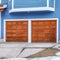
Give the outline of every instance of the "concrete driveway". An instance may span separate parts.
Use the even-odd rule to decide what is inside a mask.
[[[32,55],[34,58],[37,58],[36,54],[40,53],[43,54],[40,52],[44,51],[49,48],[51,49],[53,46],[54,49],[57,48],[56,52],[56,53],[60,51],[59,50],[56,46],[56,44],[54,43],[33,43],[29,44],[25,43],[1,43],[0,46],[0,59],[11,58],[25,58],[23,57],[31,58]],[[45,57],[44,55],[43,57]],[[42,58],[41,56],[40,58]],[[50,52],[51,52],[51,51],[50,50]],[[47,56],[46,55],[46,57],[47,57]]]

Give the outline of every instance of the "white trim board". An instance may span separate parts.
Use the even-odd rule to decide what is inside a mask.
[[[58,20],[58,18],[36,18],[34,19],[4,19],[4,21],[20,21],[31,20]]]
[[[31,20],[57,20],[57,28],[56,32],[57,36],[56,34],[57,39],[56,37],[56,43],[58,43],[58,20],[60,19],[56,18],[43,18],[41,19],[5,19],[4,22],[4,42],[6,42],[6,21],[24,21],[28,20],[28,43],[31,43]]]
[[[14,8],[9,10],[9,13],[18,12],[26,12],[37,11],[55,11],[55,9],[51,7],[34,7],[36,8],[32,7],[34,8]]]

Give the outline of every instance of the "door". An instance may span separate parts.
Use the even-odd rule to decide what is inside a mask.
[[[27,42],[28,40],[28,21],[6,21],[6,41],[9,42]]]
[[[56,42],[56,37],[57,39],[56,34],[56,28],[57,30],[56,26],[57,22],[56,20],[33,20],[32,23],[32,42]]]

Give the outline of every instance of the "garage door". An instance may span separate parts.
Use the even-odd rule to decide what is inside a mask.
[[[58,21],[54,20],[33,20],[32,23],[32,42],[56,42],[56,37],[57,39],[56,34],[56,22]]]
[[[28,21],[6,21],[6,41],[9,42],[27,42],[28,40]]]

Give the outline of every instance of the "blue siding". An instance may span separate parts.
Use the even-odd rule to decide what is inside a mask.
[[[21,13],[23,12],[19,13],[13,13],[9,14],[9,10],[10,6],[8,3],[8,7],[5,11],[5,12],[2,13],[2,30],[1,35],[2,33],[2,39],[4,36],[3,37],[4,33],[4,31],[3,33],[4,29],[3,26],[4,28],[4,22],[3,24],[4,19],[28,19],[32,18],[30,19],[35,18],[59,18],[59,30],[58,28],[59,32],[59,36],[58,36],[60,40],[60,0],[56,0],[56,8],[55,12],[27,12]],[[7,0],[4,1],[7,2]],[[1,1],[3,2],[4,0]],[[17,0],[19,1],[21,0]]]
[[[8,1],[8,8],[9,10],[12,9],[12,0],[10,1]]]
[[[7,3],[9,1],[7,0],[1,0],[2,2],[3,3]]]
[[[54,7],[54,0],[49,0],[49,5],[50,7]]]

